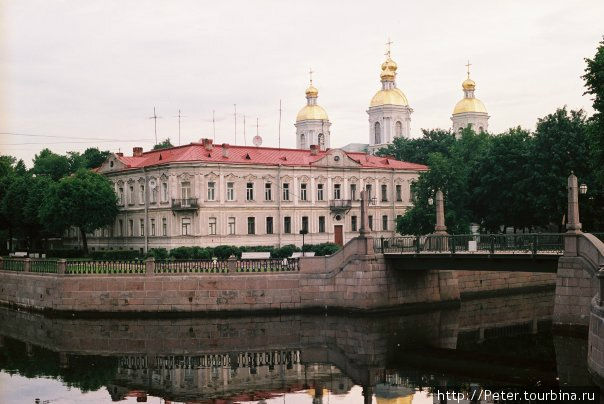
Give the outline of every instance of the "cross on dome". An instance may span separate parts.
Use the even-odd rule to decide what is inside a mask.
[[[468,62],[465,66],[467,67],[467,77],[469,80],[470,74],[470,67],[471,65],[469,60],[468,58]]]
[[[312,68],[309,69],[310,85],[314,84],[313,83],[313,81],[312,76],[314,72],[312,69]]]
[[[388,57],[386,58],[390,58],[391,54],[391,45],[393,44],[393,40],[392,42],[389,36],[388,38],[388,41],[386,42],[387,50],[385,54]]]

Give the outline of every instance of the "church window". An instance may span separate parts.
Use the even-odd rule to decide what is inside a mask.
[[[302,133],[300,136],[300,148],[303,149],[307,149],[306,138],[305,134]]]
[[[402,136],[402,123],[399,121],[397,121],[395,125],[395,135],[398,137]]]
[[[381,130],[380,123],[378,122],[376,122],[374,126],[374,136],[375,144],[381,144]]]
[[[325,137],[323,133],[319,133],[318,136],[318,143],[320,151],[325,149]]]

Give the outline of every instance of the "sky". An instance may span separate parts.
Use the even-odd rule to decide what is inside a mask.
[[[211,115],[215,116],[215,143],[244,144],[243,117],[247,145],[256,133],[256,118],[264,146],[279,145],[279,106],[282,102],[281,147],[295,147],[295,115],[304,105],[310,67],[319,93],[318,103],[326,109],[331,123],[331,148],[354,142],[368,143],[369,133],[366,110],[373,95],[380,88],[379,75],[389,37],[392,41],[392,57],[398,64],[397,85],[405,94],[413,111],[411,123],[412,137],[420,137],[422,128],[450,128],[452,108],[462,96],[461,83],[465,78],[467,60],[471,62],[471,76],[477,83],[476,94],[490,113],[489,131],[496,134],[516,125],[533,130],[538,119],[565,105],[592,113],[590,96],[583,96],[584,57],[592,57],[604,34],[604,1],[596,0],[428,1],[357,2],[349,1],[268,1],[0,0],[0,153],[22,158],[29,166],[34,155],[45,146],[58,153],[94,147],[131,154],[134,145],[149,150],[155,142],[153,112],[156,107],[158,138],[179,143],[177,110],[182,110],[180,144],[214,137]],[[235,132],[234,103],[237,110],[237,128]]]

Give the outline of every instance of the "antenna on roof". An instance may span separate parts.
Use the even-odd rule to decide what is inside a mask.
[[[236,104],[234,104],[234,116],[235,132],[234,130],[235,138],[234,143],[236,146],[237,142],[237,131],[236,133],[237,128],[237,124],[236,115],[237,115],[236,108]]]
[[[243,132],[244,142],[244,146],[246,146],[246,117],[244,113],[243,118]]]
[[[215,112],[213,109],[212,113],[212,117],[213,131],[213,140],[215,143]]]
[[[161,119],[162,118],[158,116],[157,117],[155,105],[153,109],[153,116],[149,117],[149,119],[154,119],[154,125],[155,141],[155,145],[157,145],[158,144],[157,139],[157,119]]]
[[[181,143],[181,118],[186,117],[182,115],[181,116],[181,111],[179,108],[177,117],[178,119],[178,144],[180,147]]]
[[[281,147],[281,137],[280,139],[281,133],[281,121],[282,111],[282,107],[281,98],[279,101],[279,113],[278,132],[278,146],[279,150]]]

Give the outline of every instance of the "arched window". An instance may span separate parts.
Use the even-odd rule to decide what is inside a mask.
[[[302,133],[300,136],[300,148],[303,149],[307,149],[306,138],[305,134]]]
[[[397,121],[395,125],[395,136],[400,137],[402,136],[402,123],[399,121]]]
[[[323,133],[319,133],[318,136],[318,141],[319,149],[321,150],[325,150],[325,137]]]
[[[374,136],[375,144],[381,144],[381,130],[380,123],[378,122],[376,122],[374,126]]]

